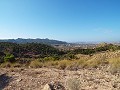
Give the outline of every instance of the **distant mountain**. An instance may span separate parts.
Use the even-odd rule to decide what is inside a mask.
[[[6,42],[19,43],[19,44],[24,43],[22,44],[27,43],[37,43],[50,44],[67,44],[67,42],[55,40],[47,39],[49,38],[43,39],[38,39],[40,38],[34,39],[25,39],[20,38],[16,39],[8,39],[0,40],[0,42]]]

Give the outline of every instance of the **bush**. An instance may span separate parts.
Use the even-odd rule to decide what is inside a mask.
[[[0,58],[0,63],[3,63],[4,61],[4,57],[2,55]]]
[[[66,85],[68,89],[69,90],[80,90],[81,86],[81,83],[79,79],[75,78],[71,78],[66,81]]]
[[[18,68],[22,66],[21,64],[17,63],[12,63],[13,68],[14,67],[17,67]]]
[[[44,64],[38,61],[39,60],[34,60],[33,62],[32,60],[29,66],[32,68],[41,68],[43,65]]]
[[[42,60],[45,61],[55,61],[55,58],[53,57],[46,57]]]
[[[6,63],[2,63],[0,66],[0,67],[5,68],[9,68],[13,65],[9,62],[4,62]]]
[[[68,70],[70,70],[75,71],[79,69],[79,66],[78,61],[69,61],[69,63],[66,68]]]
[[[6,54],[5,58],[4,56],[4,61],[7,62],[11,62],[11,63],[15,62],[15,58],[13,54]]]
[[[87,64],[86,65],[86,60],[78,60],[77,63],[79,66],[79,67],[84,68]]]
[[[63,59],[72,60],[72,59],[76,59],[78,58],[74,55],[76,54],[73,54],[69,53],[65,55],[61,58]]]
[[[89,68],[96,68],[101,64],[101,60],[91,59],[87,61],[86,62],[86,66]]]
[[[69,65],[70,61],[68,60],[62,60],[58,62],[58,64],[57,68],[60,69],[64,69]]]
[[[120,72],[120,58],[112,58],[114,59],[110,59],[108,60],[110,65],[109,69],[111,73],[113,73]]]
[[[77,54],[82,54],[89,55],[95,53],[95,50],[93,49],[82,49],[78,48],[80,49],[76,49],[72,51],[72,53]]]
[[[57,67],[58,66],[58,62],[60,61],[47,61],[49,62],[45,62],[44,65],[46,67]]]

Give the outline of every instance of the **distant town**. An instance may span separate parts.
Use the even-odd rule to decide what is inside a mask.
[[[83,49],[93,49],[100,45],[108,44],[112,44],[120,46],[120,43],[118,42],[114,43],[74,43],[60,44],[53,44],[54,47],[59,49],[60,50],[64,50],[62,51],[67,50],[72,50],[80,48]]]

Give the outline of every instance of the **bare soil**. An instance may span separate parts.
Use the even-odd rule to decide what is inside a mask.
[[[51,68],[44,68],[34,69],[28,68],[30,69],[20,68],[11,68],[13,69],[7,68],[1,68],[0,71],[0,90],[2,89],[3,90],[42,90],[43,87],[47,84],[53,82],[60,82],[67,90],[66,81],[70,78],[75,78],[80,79],[81,84],[80,87],[81,87],[80,90],[120,90],[120,77],[119,73],[115,73],[114,75],[107,71],[107,69],[98,69],[100,68],[94,69],[80,69],[76,71],[62,70],[55,69]]]

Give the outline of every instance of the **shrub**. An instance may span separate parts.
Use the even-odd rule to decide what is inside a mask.
[[[87,64],[86,65],[86,60],[81,60],[83,59],[79,60],[78,59],[77,64],[80,66],[78,67],[84,68]]]
[[[42,63],[37,60],[33,60],[33,62],[32,60],[29,66],[32,68],[41,68],[43,65],[43,63]]]
[[[17,68],[21,67],[21,64],[17,63],[12,63],[13,68],[14,67],[19,67]]]
[[[75,71],[79,69],[79,65],[77,61],[70,61],[66,68],[68,70],[70,70]]]
[[[13,54],[6,54],[5,58],[4,56],[4,61],[7,62],[11,62],[11,63],[15,62],[15,58]]]
[[[5,68],[9,68],[13,65],[9,62],[4,62],[6,63],[2,63],[0,66],[0,67]]]
[[[89,55],[95,53],[95,50],[93,49],[79,49],[81,48],[73,50],[73,53],[76,54],[82,54]]]
[[[75,78],[71,78],[66,81],[66,85],[68,89],[69,90],[80,90],[81,86],[81,84],[80,79]]]
[[[55,58],[50,56],[48,57],[46,57],[42,60],[45,61],[55,61]]]
[[[68,60],[77,59],[77,57],[73,54],[69,53],[65,55],[61,58],[64,58]]]
[[[57,67],[58,65],[58,61],[47,61],[49,62],[45,62],[44,65],[46,67]]]
[[[110,59],[108,60],[110,65],[109,69],[111,73],[113,73],[120,72],[120,58],[112,58],[114,59]]]
[[[68,65],[70,62],[69,60],[62,60],[58,62],[58,64],[57,68],[60,69],[65,69]]]
[[[101,60],[93,59],[89,59],[91,60],[86,61],[86,65],[89,69],[89,67],[92,68],[96,68],[101,64]]]
[[[0,56],[0,63],[3,63],[4,61],[4,57],[2,56]]]

